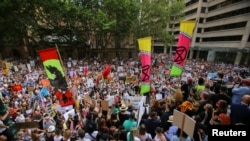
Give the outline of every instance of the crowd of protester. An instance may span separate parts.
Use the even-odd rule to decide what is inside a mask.
[[[46,74],[39,60],[35,60],[35,65],[29,70],[18,66],[21,63],[16,63],[19,70],[18,72],[11,68],[7,74],[0,74],[0,83],[1,101],[7,108],[0,108],[0,140],[4,140],[11,141],[15,140],[22,141],[69,141],[73,140],[80,141],[179,141],[181,136],[183,141],[207,141],[208,129],[210,125],[250,125],[250,79],[248,79],[248,66],[242,66],[230,64],[209,62],[201,60],[187,60],[181,77],[171,77],[169,73],[171,69],[172,61],[171,56],[164,54],[152,54],[151,81],[151,88],[150,92],[143,94],[148,98],[144,104],[145,110],[140,121],[138,121],[137,116],[138,111],[129,102],[128,96],[135,96],[140,95],[140,74],[141,64],[139,59],[124,59],[102,60],[98,58],[79,60],[75,63],[71,60],[65,60],[63,65],[66,71],[69,88],[72,88],[74,101],[73,107],[75,115],[69,114],[66,119],[64,115],[69,109],[59,110],[54,107],[60,103],[53,92],[53,88],[51,85],[47,86],[50,95],[41,96],[42,80],[47,78]],[[181,129],[172,123],[175,117],[173,115],[174,109],[182,112],[194,119],[196,123],[194,135],[190,136],[185,133],[181,134]],[[34,128],[24,128],[20,129],[15,133],[12,132],[13,128],[5,122],[8,117],[14,124],[23,123],[37,122],[39,126]],[[119,95],[119,99],[110,106],[108,111],[103,111],[100,105],[100,100],[108,100],[110,95]],[[108,64],[111,66],[111,71],[107,80],[103,81],[99,78],[100,72],[102,72]],[[21,84],[23,90],[17,91],[12,91],[12,85]],[[47,112],[46,105],[52,103],[52,113]],[[90,102],[83,98],[84,95],[89,95],[93,101]],[[92,79],[94,84],[88,84],[87,79]],[[70,67],[66,64],[71,61]],[[29,92],[30,88],[35,88]],[[88,71],[84,71],[87,67]],[[216,74],[212,76],[208,74]],[[160,95],[161,98],[156,98]]]

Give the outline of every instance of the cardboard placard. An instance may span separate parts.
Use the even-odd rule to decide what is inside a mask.
[[[83,100],[84,98],[85,103],[87,103],[91,105],[93,105],[93,102],[91,98],[88,94],[85,94]]]
[[[108,111],[109,110],[109,106],[108,101],[102,100],[101,102],[101,106],[103,111]]]
[[[28,93],[32,93],[34,89],[35,88],[31,86],[27,86],[27,89]]]
[[[183,131],[190,137],[193,138],[194,128],[195,130],[196,121],[184,113],[181,112],[177,110],[174,110],[174,118],[173,125],[177,126],[178,127]]]
[[[195,127],[196,121],[190,117],[186,115],[185,118],[185,120],[183,130],[188,136],[193,137]]]
[[[31,121],[33,122],[16,123],[15,124],[15,128],[17,129],[21,129],[34,128],[39,128],[39,122]]]

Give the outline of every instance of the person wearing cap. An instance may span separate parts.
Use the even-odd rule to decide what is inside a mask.
[[[46,134],[45,132],[45,137],[44,137],[46,141],[54,141],[54,137],[55,133],[54,135],[55,131],[55,126],[54,125],[50,125],[48,128]]]
[[[241,82],[241,86],[237,87],[234,87],[232,90],[232,103],[236,104],[240,104],[241,103],[241,99],[243,95],[250,94],[250,79],[243,79]]]
[[[118,114],[119,119],[121,124],[123,124],[125,120],[128,120],[129,119],[129,115],[127,111],[128,107],[124,104],[122,104],[119,109],[120,111]]]
[[[175,136],[176,134],[178,129],[179,128],[171,123],[173,123],[174,117],[173,115],[170,115],[168,121],[167,122],[172,124],[166,132],[165,131],[165,135],[168,141],[169,140],[170,140],[174,134]]]

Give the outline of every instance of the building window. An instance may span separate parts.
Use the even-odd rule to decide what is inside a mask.
[[[180,25],[180,23],[176,23],[175,25],[174,23],[174,27],[179,27]]]
[[[192,0],[190,1],[185,4],[186,6],[186,7],[198,2],[200,0]]]
[[[190,15],[196,13],[197,13],[197,8],[194,9],[186,12],[185,11],[185,16]]]
[[[180,32],[181,31],[176,31],[175,30],[174,35],[178,35]]]
[[[197,33],[201,33],[202,32],[202,28],[198,28]]]
[[[206,8],[204,7],[201,8],[201,13],[205,13],[206,12]]]
[[[214,16],[207,18],[206,22],[207,20],[207,22],[221,19],[226,18],[227,18],[239,15],[250,13],[250,7],[245,7],[247,8],[240,9],[233,11],[229,12]]]
[[[208,7],[208,11],[212,11],[218,9],[222,7],[224,7],[228,5],[229,5],[243,1],[245,0],[227,0],[225,1],[220,3],[212,6],[210,7]]]
[[[204,19],[205,18],[200,18],[199,21],[199,23],[203,23]]]
[[[200,37],[196,38],[195,42],[200,42],[200,38],[198,38]]]
[[[224,25],[217,26],[206,28],[204,28],[204,32],[218,31],[221,30],[231,29],[245,27],[247,23],[248,22],[238,22],[240,23],[235,23]]]
[[[238,35],[234,36],[230,36],[216,37],[202,38],[203,40],[203,42],[218,41],[241,41],[242,37],[242,35]]]

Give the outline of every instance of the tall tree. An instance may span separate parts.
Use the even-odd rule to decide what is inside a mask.
[[[135,25],[135,36],[138,38],[148,36],[152,36],[154,40],[157,40],[161,42],[165,43],[165,45],[170,44],[172,43],[174,38],[170,33],[169,29],[169,24],[176,22],[180,22],[179,21],[182,15],[183,11],[185,5],[183,0],[139,0],[141,1],[140,8],[140,12],[138,20],[134,25]]]
[[[99,14],[97,18],[98,19],[96,23],[99,30],[96,32],[102,35],[102,37],[106,38],[107,39],[106,37],[115,37],[112,39],[113,38],[108,38],[108,42],[114,41],[115,43],[115,47],[118,48],[120,47],[120,42],[130,34],[135,20],[137,20],[139,12],[139,1],[137,0],[103,0],[101,4],[101,9],[99,10]]]

